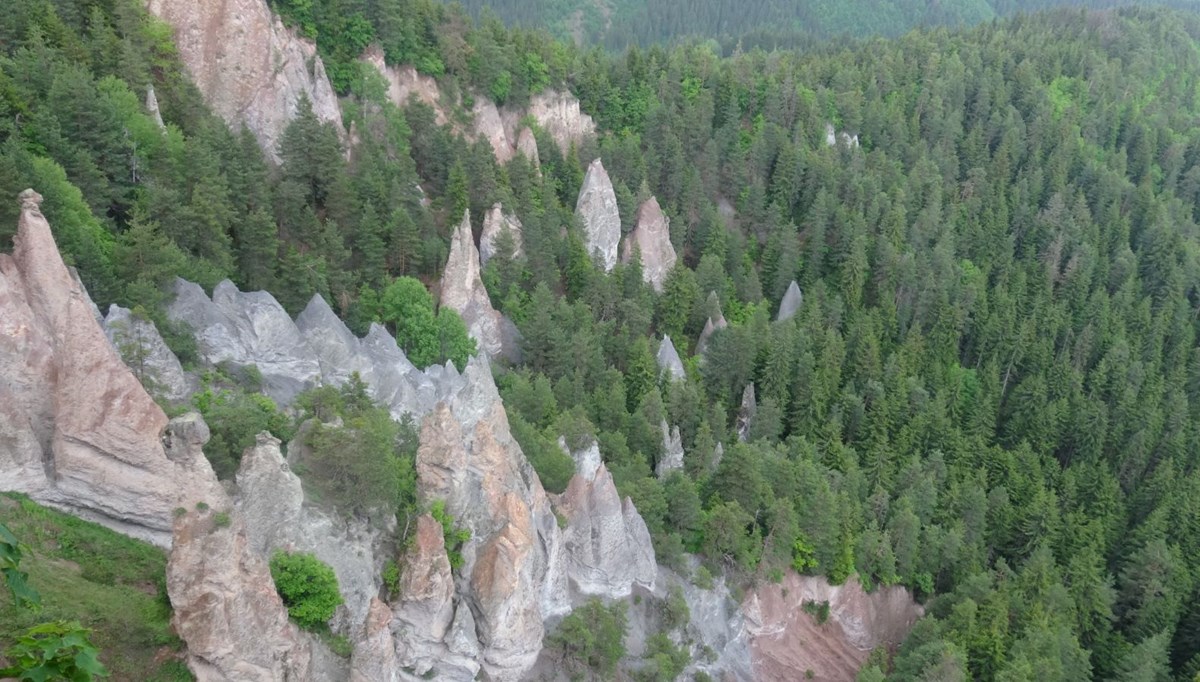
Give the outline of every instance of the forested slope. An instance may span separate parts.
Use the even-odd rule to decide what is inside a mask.
[[[789,566],[839,581],[856,571],[866,585],[908,584],[930,611],[895,659],[863,674],[901,679],[1190,679],[1200,671],[1200,480],[1197,201],[1200,197],[1200,22],[1195,15],[1162,11],[1059,12],[953,32],[934,29],[860,47],[720,56],[701,46],[586,54],[538,33],[472,26],[463,16],[417,0],[397,0],[360,11],[362,33],[349,39],[332,18],[357,16],[317,1],[312,28],[327,55],[376,39],[395,61],[414,61],[449,89],[518,99],[548,84],[568,84],[605,132],[597,143],[562,155],[540,132],[541,174],[519,157],[501,169],[486,141],[470,143],[435,125],[431,109],[384,105],[377,85],[349,73],[345,114],[363,139],[347,161],[335,132],[303,112],[280,144],[281,167],[270,167],[250,135],[231,132],[205,110],[181,74],[168,33],[128,0],[103,4],[46,0],[21,4],[0,17],[0,195],[36,185],[56,235],[99,303],[138,305],[158,316],[171,277],[269,289],[294,312],[321,292],[359,329],[372,317],[371,301],[398,275],[434,280],[445,259],[449,230],[468,207],[477,221],[496,200],[513,209],[524,225],[524,257],[495,256],[484,273],[494,305],[517,322],[525,338],[523,366],[498,370],[514,432],[550,489],[571,472],[554,439],[595,433],[614,478],[647,520],[661,562],[678,565],[685,549],[740,581],[767,580]],[[599,154],[613,179],[627,232],[640,200],[654,194],[668,215],[680,262],[658,297],[644,283],[637,263],[603,274],[590,263],[572,212],[585,165]],[[710,314],[709,291],[730,322],[687,367],[686,382],[659,382],[653,351],[668,333],[686,358]],[[656,479],[663,420],[680,427],[686,472]],[[802,311],[788,322],[772,323],[776,305],[793,278],[805,290]],[[734,435],[738,404],[749,382],[759,399],[745,444]],[[859,135],[862,147],[826,146],[826,122]],[[162,132],[140,104],[152,82],[168,126]]]

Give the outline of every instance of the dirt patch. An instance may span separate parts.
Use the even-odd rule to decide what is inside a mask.
[[[781,583],[764,585],[751,594],[742,605],[751,637],[752,660],[757,679],[762,681],[809,679],[830,682],[851,682],[873,649],[880,646],[895,646],[903,640],[924,611],[902,587],[881,588],[868,595],[854,577],[841,586],[831,586],[825,579],[789,573]]]

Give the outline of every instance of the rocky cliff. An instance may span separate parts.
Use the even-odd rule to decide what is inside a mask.
[[[21,213],[12,255],[0,254],[0,490],[23,491],[38,501],[165,547],[170,544],[173,511],[220,495],[219,486],[200,448],[209,435],[206,426],[193,415],[170,421],[111,346],[96,320],[93,303],[62,261],[49,226],[39,209],[41,196],[28,189],[21,196]]]
[[[621,234],[621,220],[614,190],[610,178],[602,163],[601,159],[597,158],[589,165],[577,200],[576,213],[582,220],[584,227],[585,245],[589,253],[606,272],[611,270],[617,261],[617,249]]]
[[[440,305],[456,311],[464,321],[471,336],[476,340],[479,350],[492,358],[501,357],[514,362],[519,360],[519,337],[515,325],[493,308],[481,278],[481,265],[480,254],[475,244],[470,222],[470,215],[466,213],[454,234],[447,263],[442,275]]]
[[[669,220],[663,213],[655,197],[651,197],[639,207],[635,229],[626,238],[622,252],[622,262],[627,263],[631,261],[635,249],[639,252],[642,264],[643,279],[653,287],[656,292],[661,292],[667,276],[678,260],[670,238]]]
[[[177,358],[164,341],[152,321],[134,314],[128,309],[112,304],[103,322],[104,332],[125,363],[134,373],[149,393],[173,403],[184,403],[198,387],[198,382],[186,373]]]
[[[299,37],[272,13],[265,0],[146,0],[148,10],[174,28],[175,42],[184,66],[212,109],[233,127],[246,126],[270,155],[277,155],[279,139],[303,97],[309,100],[317,117],[341,129],[341,115],[338,101],[314,44]]]
[[[496,203],[485,216],[480,238],[479,253],[481,266],[485,266],[488,261],[498,252],[498,246],[501,234],[507,232],[512,239],[513,245],[512,256],[516,257],[523,256],[522,224],[515,216],[504,212],[501,203]]]

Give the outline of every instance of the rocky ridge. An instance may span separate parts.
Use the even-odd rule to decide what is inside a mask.
[[[601,159],[597,158],[591,162],[585,175],[576,205],[576,214],[581,217],[584,227],[585,245],[588,252],[606,272],[611,271],[617,261],[617,249],[621,234],[621,221],[617,202],[612,183]]]
[[[39,208],[41,196],[29,189],[21,194],[21,212],[12,255],[0,254],[0,490],[22,491],[35,500],[164,547],[170,545],[174,509],[219,499],[222,493],[201,450],[209,431],[195,414],[169,420],[111,346],[97,322],[92,301],[61,259],[50,228]]]
[[[263,149],[278,160],[278,144],[287,125],[294,116],[301,100],[307,97],[317,118],[341,129],[341,113],[339,103],[314,44],[300,37],[272,13],[265,0],[146,0],[147,10],[172,27],[180,58],[207,103],[234,128],[244,125],[255,135]]]
[[[105,335],[126,364],[135,374],[148,392],[173,403],[184,403],[198,387],[198,383],[193,376],[187,374],[177,358],[164,341],[152,321],[133,314],[130,310],[113,304],[102,323]]]

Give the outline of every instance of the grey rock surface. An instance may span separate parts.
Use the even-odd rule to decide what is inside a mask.
[[[170,546],[173,511],[222,494],[199,444],[182,437],[170,456],[162,444],[169,427],[168,419],[110,345],[95,317],[92,301],[61,259],[49,226],[39,208],[41,196],[29,189],[21,194],[21,211],[12,255],[0,254],[0,489],[28,493],[34,500],[164,547]]]
[[[200,357],[209,364],[227,363],[238,368],[257,367],[262,376],[264,392],[280,404],[287,405],[302,391],[315,385],[321,379],[321,367],[316,355],[284,308],[268,292],[241,292],[227,279],[216,285],[211,301],[198,285],[177,278],[175,286],[175,299],[168,307],[168,315],[171,319],[185,323],[194,330]]]
[[[796,281],[793,280],[789,286],[780,302],[776,320],[783,321],[790,319],[798,312],[803,302],[803,295]]]
[[[597,158],[589,166],[584,179],[577,202],[576,213],[583,221],[586,248],[605,272],[611,271],[617,261],[617,252],[621,234],[621,220],[614,190],[607,172],[604,168],[601,159]]]
[[[670,238],[669,220],[662,211],[655,197],[651,197],[638,208],[636,226],[626,239],[622,252],[622,262],[627,263],[632,261],[634,249],[639,252],[642,264],[643,279],[657,292],[661,292],[667,276],[676,264],[677,256]]]
[[[377,578],[382,568],[381,548],[387,532],[382,527],[373,527],[367,520],[320,509],[306,503],[301,481],[284,459],[278,439],[264,433],[258,436],[254,447],[246,450],[236,476],[237,488],[235,503],[239,515],[245,520],[247,540],[251,549],[267,560],[277,550],[310,552],[332,567],[336,575],[344,601],[334,618],[335,631],[350,635],[366,620],[370,602],[379,592],[380,583]],[[304,430],[291,447],[297,449]]]
[[[195,378],[186,374],[178,359],[166,344],[151,320],[134,316],[129,309],[113,304],[103,322],[105,334],[122,359],[149,392],[173,403],[185,402],[199,387]]]
[[[540,156],[535,136],[530,128],[528,126],[521,128],[517,141],[517,152],[522,155],[540,172]]]
[[[307,98],[318,118],[342,131],[340,106],[315,45],[299,36],[274,15],[265,0],[147,0],[145,4],[150,13],[171,25],[181,61],[210,107],[234,129],[243,125],[253,133],[263,149],[277,160],[279,142],[287,125],[295,115],[301,100]]]
[[[668,374],[672,380],[684,380],[686,377],[685,369],[681,359],[669,335],[664,335],[657,352],[656,357],[657,363],[660,371],[660,375],[664,373]]]
[[[503,358],[516,363],[520,358],[520,345],[516,326],[493,307],[480,274],[479,250],[475,246],[475,238],[471,231],[471,216],[468,211],[459,224],[450,243],[450,256],[446,261],[446,269],[442,271],[442,288],[441,305],[458,313],[481,352],[492,358]]]
[[[481,266],[485,266],[490,259],[497,254],[500,237],[506,230],[513,240],[513,251],[511,255],[515,258],[523,255],[522,224],[516,216],[504,212],[501,204],[497,203],[485,214],[479,247],[479,254]]]
[[[739,441],[744,442],[747,440],[752,423],[757,410],[757,404],[754,383],[746,385],[744,389],[742,399],[737,418],[735,427],[737,435]]]
[[[684,463],[684,451],[678,426],[669,428],[667,423],[664,419],[660,425],[663,442],[663,454],[656,466],[656,474],[659,479],[663,479],[672,471],[682,470]]]
[[[648,529],[629,498],[622,500],[600,455],[598,446],[594,441],[587,447],[571,454],[576,463],[576,472],[563,494],[554,498],[556,510],[568,520],[562,535],[567,579],[575,595],[602,597],[614,600],[629,596],[635,584],[653,590],[657,567]]]
[[[160,129],[165,129],[165,124],[162,118],[160,109],[154,89],[153,84],[147,85],[147,93],[145,103],[145,107],[148,114]]]

